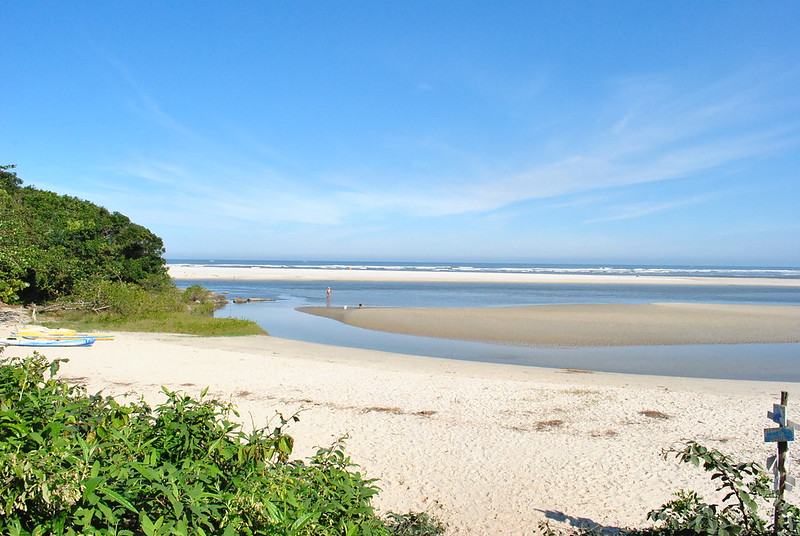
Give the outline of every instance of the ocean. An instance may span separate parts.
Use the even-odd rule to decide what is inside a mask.
[[[800,267],[696,266],[613,265],[563,264],[508,263],[464,263],[341,261],[286,261],[264,260],[226,260],[168,259],[168,264],[180,264],[261,268],[350,270],[373,271],[398,270],[403,271],[483,272],[498,273],[533,273],[610,275],[731,277],[781,278],[800,279]]]
[[[217,311],[216,316],[245,318],[255,321],[273,336],[310,342],[407,354],[500,363],[613,372],[695,377],[788,381],[800,381],[800,344],[695,345],[599,348],[555,348],[525,347],[436,339],[371,331],[346,325],[335,321],[298,312],[296,308],[309,305],[397,307],[483,307],[550,304],[677,302],[781,305],[800,305],[800,287],[640,285],[421,283],[302,281],[179,281],[175,282],[181,289],[196,283],[232,298],[264,298],[275,301],[228,305]],[[179,264],[291,269],[441,271],[469,272],[630,275],[642,277],[661,276],[800,279],[800,267],[778,267],[591,265],[359,262],[353,261],[254,261],[248,260],[204,261],[174,258],[168,264]],[[324,292],[327,287],[333,288],[330,302]]]

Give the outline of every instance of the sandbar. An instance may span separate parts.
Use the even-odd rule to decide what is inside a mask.
[[[362,328],[413,335],[506,344],[545,346],[613,346],[758,343],[800,343],[800,306],[679,303],[655,303],[651,304],[580,304],[474,308],[302,307],[300,311],[333,319]]]
[[[650,285],[693,285],[800,287],[800,279],[762,278],[649,276],[623,275],[574,274],[512,273],[478,272],[379,270],[367,270],[284,268],[261,266],[224,266],[181,264],[169,264],[168,269],[170,277],[179,280],[234,280],[257,281],[320,281],[405,282],[431,283],[440,282],[467,283],[591,284]]]

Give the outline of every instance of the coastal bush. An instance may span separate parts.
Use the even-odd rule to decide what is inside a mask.
[[[148,291],[134,284],[116,281],[92,280],[86,280],[77,284],[73,294],[62,303],[53,304],[52,309],[69,310],[72,303],[75,309],[92,311],[96,314],[124,318],[140,318],[155,314],[167,312],[177,312],[185,310],[180,294],[175,287]]]
[[[197,315],[212,315],[220,303],[213,299],[213,293],[207,289],[199,285],[191,285],[182,291],[181,296],[183,302],[187,304],[190,313]]]
[[[0,533],[24,536],[43,535],[223,535],[320,535],[370,536],[388,534],[383,521],[375,514],[370,500],[379,492],[374,480],[365,478],[345,455],[343,439],[307,460],[290,460],[294,440],[283,430],[296,416],[286,419],[278,415],[278,424],[246,433],[230,416],[239,416],[230,404],[164,390],[167,401],[153,408],[142,400],[122,405],[110,397],[87,394],[85,390],[55,377],[61,360],[51,361],[36,353],[32,357],[0,360]]]
[[[181,290],[172,285],[146,290],[134,284],[114,281],[100,281],[92,280],[79,283],[74,293],[67,299],[55,301],[39,309],[39,313],[45,313],[44,323],[86,331],[115,330],[119,331],[162,332],[209,336],[234,336],[264,334],[265,332],[257,323],[247,320],[232,318],[214,318],[213,313],[217,305],[213,293],[197,285],[191,287],[191,294]]]
[[[39,303],[70,295],[78,283],[89,280],[116,281],[137,284],[170,284],[163,256],[165,250],[161,239],[143,226],[133,223],[125,216],[81,199],[22,185],[22,181],[13,170],[15,166],[0,166],[0,299],[5,302]]]

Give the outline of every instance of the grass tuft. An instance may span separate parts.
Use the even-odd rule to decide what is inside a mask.
[[[118,316],[73,318],[54,318],[47,323],[70,328],[80,331],[119,331],[184,334],[202,336],[232,336],[263,335],[268,333],[257,324],[248,320],[232,318],[216,318],[208,316],[201,316],[185,313],[163,313],[155,315],[142,317],[122,317]]]

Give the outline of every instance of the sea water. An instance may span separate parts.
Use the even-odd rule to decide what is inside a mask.
[[[208,281],[175,281],[179,288],[199,284],[215,292],[225,293],[228,298],[263,298],[275,301],[228,305],[217,311],[216,316],[244,318],[255,321],[273,336],[310,342],[407,354],[512,364],[644,374],[762,380],[800,381],[800,344],[691,345],[571,348],[548,348],[467,342],[378,332],[350,326],[333,320],[297,312],[296,308],[306,306],[437,307],[488,307],[526,305],[600,303],[642,303],[665,302],[800,305],[800,287],[724,286],[556,284],[345,282],[321,281]],[[457,272],[609,274],[648,276],[686,276],[800,279],[800,269],[783,267],[692,267],[484,264],[245,261],[204,262],[174,259],[170,264],[211,264],[215,266],[233,266],[349,270],[453,271]],[[326,287],[332,287],[331,298],[326,295]]]

